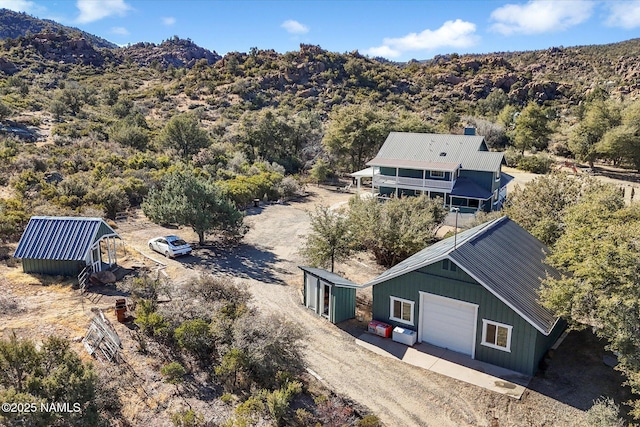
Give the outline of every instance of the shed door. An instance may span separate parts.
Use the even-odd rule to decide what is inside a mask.
[[[331,304],[331,285],[327,284],[328,283],[321,282],[322,296],[321,304],[321,309],[320,314],[325,317],[330,318]]]
[[[317,297],[318,293],[317,289],[318,279],[308,274],[306,274],[306,281],[305,285],[306,289],[306,299],[307,307],[315,311],[317,304]]]
[[[420,341],[425,342],[474,357],[476,329],[477,305],[427,293],[421,293],[421,320],[419,332]]]

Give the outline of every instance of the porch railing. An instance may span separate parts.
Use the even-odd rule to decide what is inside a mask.
[[[424,190],[434,190],[432,191],[444,190],[451,191],[455,182],[456,181],[451,181],[427,179],[402,177],[398,177],[378,174],[374,174],[373,179],[373,185],[378,187],[383,186]]]

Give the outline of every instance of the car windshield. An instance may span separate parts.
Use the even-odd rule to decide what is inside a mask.
[[[184,240],[180,239],[176,239],[178,240],[174,240],[170,243],[174,246],[182,246],[187,244]]]

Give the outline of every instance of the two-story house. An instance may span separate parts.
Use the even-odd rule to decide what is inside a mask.
[[[352,174],[358,181],[365,177],[372,177],[372,191],[383,196],[403,196],[424,194],[432,198],[441,197],[447,207],[457,207],[464,213],[483,211],[499,210],[506,196],[507,177],[501,172],[501,165],[505,163],[503,152],[489,152],[483,136],[475,135],[475,129],[466,129],[464,135],[391,132],[376,156],[367,163],[368,169]]]

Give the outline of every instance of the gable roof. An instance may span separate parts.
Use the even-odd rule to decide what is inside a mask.
[[[20,240],[13,256],[17,258],[60,260],[84,260],[92,245],[103,235],[117,235],[113,229],[100,218],[66,217],[34,216],[30,220]]]
[[[316,268],[312,267],[303,266],[299,266],[300,269],[333,284],[338,287],[355,288],[360,288],[360,285],[350,281],[336,274],[323,269]]]
[[[539,303],[538,291],[542,280],[548,275],[555,278],[560,278],[559,272],[543,262],[549,249],[541,242],[517,224],[505,216],[462,232],[426,248],[388,270],[363,286],[372,286],[427,266],[446,258],[451,260],[459,267],[544,335],[549,335],[558,318]]]
[[[375,158],[368,162],[367,166],[423,167],[427,169],[444,170],[451,170],[460,165],[463,169],[494,172],[498,170],[504,161],[504,155],[500,152],[488,152],[483,136],[396,132],[391,132],[388,136]]]

